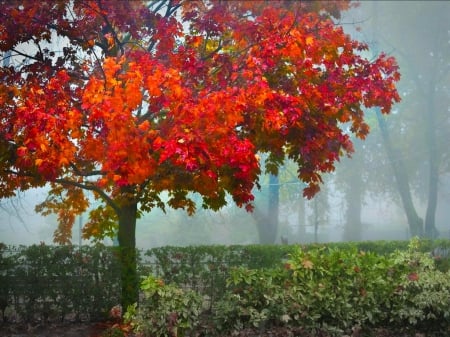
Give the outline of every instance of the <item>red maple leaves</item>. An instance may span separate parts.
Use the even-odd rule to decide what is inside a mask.
[[[169,205],[195,211],[189,192],[200,193],[206,207],[218,208],[226,203],[226,193],[230,194],[238,205],[251,208],[252,192],[261,171],[257,153],[269,153],[268,167],[272,172],[287,156],[298,164],[298,178],[308,184],[304,194],[311,198],[319,187],[322,173],[330,172],[341,155],[352,152],[352,143],[343,125],[348,124],[352,132],[362,138],[370,131],[364,120],[364,107],[380,106],[386,114],[399,97],[394,85],[400,78],[395,60],[381,55],[372,63],[360,55],[368,47],[352,39],[325,14],[337,15],[349,2],[294,2],[276,1],[263,5],[259,2],[158,1],[146,7],[145,2],[73,1],[44,2],[45,11],[34,2],[1,3],[0,51],[12,51],[13,59],[24,53],[17,46],[31,40],[37,51],[29,54],[29,63],[0,69],[4,81],[0,88],[2,149],[16,152],[0,163],[2,183],[12,188],[26,181],[31,185],[48,181],[77,189],[94,190],[97,196],[118,207],[124,198],[140,202],[144,210],[160,204],[159,192],[169,191]],[[52,41],[58,34],[69,41],[62,49],[54,45],[43,47],[43,41]],[[19,34],[12,34],[13,28],[21,26]]]

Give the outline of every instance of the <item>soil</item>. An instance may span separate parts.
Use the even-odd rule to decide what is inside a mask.
[[[79,322],[75,323],[59,323],[37,324],[19,324],[15,323],[11,324],[6,323],[0,325],[0,337],[101,337],[102,333],[110,326],[106,323],[82,323]]]
[[[6,323],[0,324],[0,337],[102,337],[102,333],[114,324],[110,322],[91,323],[85,322],[79,323],[50,323],[45,325],[39,324],[35,325],[27,324],[10,324]],[[295,329],[279,327],[280,328],[274,328],[264,331],[257,329],[245,329],[236,334],[231,337],[312,337],[300,328]],[[436,337],[441,337],[441,335],[418,333],[411,332],[409,333],[400,333],[391,331],[388,329],[377,329],[369,332],[354,331],[342,337]],[[319,336],[324,337],[329,337],[327,334]],[[128,334],[129,337],[136,336],[133,334]],[[450,335],[442,335],[442,337],[446,337]]]

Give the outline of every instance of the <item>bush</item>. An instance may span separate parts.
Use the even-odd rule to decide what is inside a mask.
[[[152,276],[149,276],[142,281],[141,288],[143,295],[138,308],[136,304],[128,308],[125,318],[131,325],[135,331],[145,336],[157,336],[161,337],[184,336],[195,328],[199,322],[199,317],[202,306],[202,297],[195,292],[188,290],[184,290],[174,285],[167,285],[163,281]]]
[[[294,254],[289,262],[289,268],[292,273],[292,281],[301,293],[296,296],[302,298],[304,305],[292,314],[295,324],[320,327],[329,332],[341,333],[350,329],[356,325],[372,325],[384,318],[384,304],[394,290],[398,274],[396,270],[391,268],[389,261],[386,257],[372,253],[359,252],[354,248],[345,250],[333,248],[323,248],[306,252],[300,249]],[[311,316],[317,319],[313,322],[309,321]]]
[[[246,328],[264,329],[276,326],[301,327],[314,333],[340,336],[346,333],[350,334],[354,328],[365,329],[387,326],[402,330],[406,327],[415,331],[423,331],[448,332],[450,312],[450,274],[436,270],[435,261],[429,252],[423,252],[418,240],[414,238],[406,251],[398,250],[391,254],[381,255],[371,252],[359,251],[356,245],[348,244],[345,249],[334,246],[297,247],[285,264],[284,268],[258,269],[239,268],[232,270],[227,281],[226,295],[213,307],[214,323],[219,333],[230,333]]]
[[[227,281],[227,290],[224,297],[213,306],[213,319],[216,332],[227,332],[231,330],[240,330],[246,328],[257,328],[262,329],[267,326],[277,325],[286,315],[287,305],[285,291],[289,285],[286,281],[288,280],[287,273],[285,270],[279,268],[275,269],[247,269],[242,267],[233,269]]]
[[[147,252],[151,265],[138,264],[141,275],[154,274],[143,282],[142,303],[128,314],[136,328],[152,336],[167,336],[176,329],[179,335],[201,331],[207,335],[226,333],[245,328],[264,329],[279,326],[290,328],[299,327],[339,335],[350,332],[353,327],[393,326],[400,330],[405,326],[424,331],[439,331],[450,324],[449,240],[414,240],[408,242],[370,242],[273,246],[261,245],[237,246],[161,247]],[[120,290],[119,267],[113,249],[101,246],[89,247],[55,247],[43,245],[13,248],[0,244],[0,310],[6,309],[6,318],[20,320],[62,320],[70,313],[83,320],[105,319],[110,308],[119,302]]]
[[[0,261],[0,303],[2,298],[6,303],[10,320],[39,321],[47,321],[64,320],[68,314],[75,315],[76,320],[97,320],[105,318],[109,309],[120,301],[120,281],[119,266],[111,250],[102,246],[87,247],[59,246],[50,246],[42,244],[14,249],[3,249]]]
[[[444,272],[436,269],[436,262],[430,254],[421,252],[421,246],[422,242],[417,239],[412,239],[407,251],[397,251],[392,254],[393,265],[403,269],[402,278],[398,285],[396,290],[392,297],[392,306],[390,324],[401,328],[405,326],[424,331],[438,331],[443,328],[448,328],[450,325],[450,271]]]

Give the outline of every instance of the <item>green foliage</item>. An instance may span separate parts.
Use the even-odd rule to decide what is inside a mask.
[[[188,290],[184,290],[174,285],[163,283],[165,282],[152,276],[148,276],[142,281],[141,288],[143,295],[138,307],[135,305],[128,308],[125,319],[130,322],[134,330],[146,336],[162,336],[166,337],[175,336],[184,336],[190,331],[194,329],[198,323],[202,305],[202,297],[195,292]]]
[[[266,327],[279,326],[302,327],[313,332],[340,336],[345,333],[351,333],[353,327],[368,329],[372,327],[388,326],[400,329],[406,327],[416,331],[430,330],[431,326],[436,331],[444,331],[449,325],[449,300],[450,274],[436,270],[435,263],[429,252],[423,253],[422,241],[412,239],[407,250],[398,250],[393,253],[384,255],[357,250],[357,244],[345,244],[346,248],[337,248],[333,245],[319,245],[296,248],[283,268],[259,269],[238,268],[231,271],[227,283],[226,295],[214,308],[214,323],[219,332],[231,332],[252,327],[262,329]]]
[[[448,327],[450,326],[450,271],[444,272],[436,269],[436,262],[430,254],[420,252],[423,242],[414,237],[411,241],[407,251],[396,251],[392,256],[393,264],[404,269],[401,281],[398,285],[393,297],[392,314],[390,322],[400,327],[409,326],[413,326],[422,330],[426,330],[430,331]]]
[[[214,325],[218,331],[222,331],[230,329],[237,330],[250,327],[263,329],[266,325],[271,325],[282,320],[286,313],[286,306],[284,292],[287,286],[287,275],[286,271],[280,268],[272,269],[248,269],[240,267],[232,270],[227,281],[227,289],[226,296],[216,303],[214,310]]]
[[[230,246],[164,247],[147,251],[146,264],[139,264],[140,275],[154,274],[142,280],[140,305],[128,308],[125,318],[145,336],[169,336],[176,332],[178,336],[203,333],[209,336],[228,333],[245,328],[264,330],[277,326],[292,328],[301,327],[312,332],[340,336],[345,333],[349,334],[355,325],[364,329],[385,326],[403,330],[443,332],[450,324],[450,273],[448,269],[448,240],[433,241],[413,239],[409,242],[354,243],[264,246]],[[19,317],[25,320],[62,320],[69,313],[75,313],[79,319],[100,319],[105,317],[110,308],[119,302],[120,286],[116,251],[102,246],[76,248],[71,246],[55,247],[40,245],[16,248],[0,246],[0,302],[6,298],[8,309],[13,308]],[[112,336],[123,333],[117,329],[106,332]]]
[[[6,282],[0,284],[0,294],[5,295],[8,307],[13,308],[17,319],[28,321],[39,320],[43,321],[54,320],[64,320],[67,314],[75,314],[77,320],[97,320],[105,317],[110,308],[119,302],[120,286],[118,264],[110,249],[100,246],[76,248],[72,246],[49,246],[41,244],[15,249],[11,248],[2,252],[2,261],[14,261],[14,263],[0,263],[0,274]]]
[[[383,319],[386,314],[383,309],[390,295],[395,288],[398,272],[390,266],[387,257],[368,252],[358,251],[355,247],[348,249],[341,249],[324,247],[318,249],[305,251],[300,249],[292,255],[287,267],[292,271],[292,282],[297,286],[299,293],[295,295],[300,299],[301,306],[292,315],[293,320],[298,324],[317,325],[331,332],[341,332],[346,331],[357,324],[373,324]],[[315,317],[315,322],[311,322],[311,317]]]
[[[14,265],[14,261],[13,256],[7,252],[7,246],[0,242],[0,300],[0,304],[1,318],[3,322],[8,318],[5,315],[5,311],[8,306],[10,300],[11,294],[13,287],[13,281],[6,271],[12,269]]]
[[[145,254],[151,262],[153,274],[159,276],[167,283],[173,283],[184,286],[208,296],[210,304],[224,295],[226,279],[231,268],[240,266],[250,268],[265,268],[277,266],[283,258],[287,256],[289,252],[293,250],[295,246],[253,245],[245,246],[237,245],[232,246],[200,246],[178,247],[169,246],[150,249]]]
[[[252,298],[260,296],[265,300],[260,302],[250,301],[250,312],[256,308],[262,307],[267,317],[277,324],[300,326],[313,330],[319,328],[331,332],[340,333],[349,329],[356,324],[369,323],[375,322],[383,313],[378,306],[393,289],[392,282],[394,275],[390,270],[386,258],[375,254],[358,252],[355,248],[344,250],[333,248],[322,247],[315,249],[304,250],[300,248],[292,254],[284,269],[278,270],[276,276],[266,275],[267,271],[260,275],[251,274],[253,278],[243,278],[244,283],[252,285],[256,280],[262,283],[263,287],[252,287]],[[233,273],[230,278],[230,283],[239,286]],[[260,295],[255,295],[255,292],[262,288]],[[245,291],[240,294],[241,298],[246,295]],[[266,297],[269,292],[270,298]],[[240,310],[246,312],[245,308]]]

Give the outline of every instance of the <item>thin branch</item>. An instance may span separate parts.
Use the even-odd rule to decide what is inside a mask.
[[[123,45],[119,39],[119,38],[111,23],[109,22],[108,18],[105,14],[101,14],[101,16],[103,19],[107,26],[108,32],[111,32],[115,41],[120,49],[120,50],[123,56],[124,52]],[[99,4],[100,6],[100,3]]]
[[[42,62],[42,60],[34,56],[32,56],[28,54],[21,52],[13,48],[13,49],[10,50],[16,53],[16,54],[24,57],[27,58],[34,60],[38,62]],[[11,56],[11,59],[14,55],[11,54],[10,58]]]
[[[97,55],[94,48],[93,47],[89,47],[92,52],[98,64],[102,74],[105,81],[105,89],[106,87],[106,75],[102,66],[101,61],[101,60]],[[69,9],[68,10],[73,19],[75,22],[75,16],[73,12]],[[82,31],[82,35],[85,42],[86,40],[87,42],[87,38],[83,32]],[[84,41],[83,40],[79,40],[78,42],[80,43]],[[100,48],[102,48],[101,45]]]
[[[60,179],[56,179],[53,181],[62,185],[67,185],[77,187],[86,190],[92,191],[98,193],[103,200],[118,214],[120,213],[120,209],[114,201],[114,200],[107,195],[103,190],[96,186],[92,184],[87,184],[81,183],[74,181],[61,178]]]
[[[154,9],[152,9],[150,8],[154,5],[151,4],[150,3],[148,8],[152,10],[155,13],[162,9],[162,8],[166,2],[168,0],[162,0],[158,3],[160,4]]]
[[[166,12],[164,17],[167,18],[168,18],[173,15],[180,6],[181,8],[181,3],[177,4],[178,5],[173,5],[173,4],[172,0],[169,0],[169,2],[167,6]]]
[[[87,172],[85,171],[81,171],[74,163],[70,163],[70,166],[73,170],[76,175],[82,177],[87,177],[99,175],[105,175],[106,173],[106,172],[99,170],[95,170]]]
[[[59,178],[52,181],[52,182],[62,184],[60,185],[65,185],[77,187],[85,190],[92,191],[98,193],[103,200],[113,209],[119,215],[120,209],[114,201],[114,200],[107,195],[103,190],[96,186],[91,183],[85,184],[87,183],[82,183],[62,178]],[[23,173],[12,170],[6,170],[3,172],[15,175],[19,177],[38,178],[37,176],[30,173]]]

